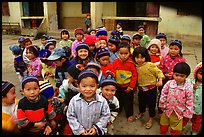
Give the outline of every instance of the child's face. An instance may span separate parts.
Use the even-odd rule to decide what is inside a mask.
[[[29,41],[25,43],[25,48],[27,48],[33,44]]]
[[[69,36],[68,34],[62,33],[62,39],[64,40],[68,40]]]
[[[111,52],[115,52],[117,49],[116,50],[116,45],[109,42],[108,43],[108,48]]]
[[[100,40],[99,43],[101,48],[104,48],[102,49],[106,48],[107,44],[105,40]]]
[[[142,33],[143,35],[145,31],[144,28],[140,28],[138,31],[138,32],[141,36]]]
[[[169,52],[170,56],[174,57],[178,56],[180,52],[180,48],[176,45],[171,45],[169,48]]]
[[[102,88],[101,89],[103,97],[104,97],[109,100],[112,99],[112,98],[115,94],[117,89],[116,88],[115,86],[111,85],[107,85]]]
[[[15,91],[15,87],[12,87],[8,92],[5,97],[2,97],[2,104],[10,106],[8,105],[10,105],[14,103],[15,103],[16,95]]]
[[[159,47],[158,49],[157,45],[153,44],[154,45],[151,45],[149,49],[150,53],[154,54],[159,53]]]
[[[76,34],[76,38],[79,42],[80,41],[84,38],[84,35],[80,34]]]
[[[79,90],[82,94],[83,95],[85,100],[87,101],[91,101],[93,97],[96,93],[97,87],[98,89],[97,83],[95,79],[91,77],[86,77],[84,78],[80,81],[80,82],[78,86]]]
[[[121,41],[121,42],[125,42],[129,44],[130,44],[130,41],[124,39],[122,40]]]
[[[94,35],[95,36],[96,35],[96,31],[92,31],[91,30],[90,35]]]
[[[135,40],[134,38],[132,43],[135,45],[139,45],[140,43],[140,39],[136,38]]]
[[[187,77],[185,74],[175,73],[173,75],[174,80],[179,84],[180,84],[184,83]]]
[[[24,85],[24,89],[22,89],[22,92],[23,94],[28,100],[33,101],[37,101],[38,99],[40,89],[38,84],[35,82],[28,82]]]
[[[61,60],[57,60],[53,61],[55,62],[57,67],[61,67],[66,60],[67,59],[63,58]]]
[[[87,49],[80,49],[79,48],[78,53],[79,58],[84,59],[86,59],[87,58],[89,53]]]
[[[197,79],[202,82],[202,69],[199,69],[197,73]]]
[[[122,60],[120,61],[124,62],[129,58],[130,54],[130,52],[128,48],[122,47],[124,48],[120,48],[118,51],[118,57]]]
[[[165,38],[159,38],[159,39],[161,43],[161,47],[165,46],[167,42]]]
[[[99,58],[100,65],[103,66],[107,66],[107,65],[110,61],[110,56],[103,56]]]
[[[122,27],[118,24],[117,23],[116,30],[120,32],[122,29]]]
[[[140,53],[139,55],[135,57],[135,62],[139,65],[143,64],[145,61],[145,57],[143,57]]]
[[[52,53],[55,48],[55,45],[49,45],[48,50]]]
[[[95,44],[93,45],[89,45],[89,49],[91,53],[93,52],[95,48]]]
[[[48,66],[51,66],[53,63],[53,61],[48,60],[46,62],[45,60],[45,64]]]
[[[41,44],[45,45],[46,43],[46,42],[45,38],[41,38]]]
[[[29,48],[26,52],[27,56],[29,60],[36,58],[32,51],[30,51]]]

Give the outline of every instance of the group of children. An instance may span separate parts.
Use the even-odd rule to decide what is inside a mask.
[[[75,40],[71,42],[69,31],[65,28],[60,33],[61,39],[57,46],[57,40],[46,35],[42,35],[41,40],[42,46],[33,45],[29,38],[18,38],[19,45],[13,45],[8,48],[15,54],[14,62],[14,66],[22,86],[21,92],[24,97],[16,102],[15,87],[12,83],[6,81],[2,81],[2,114],[9,115],[2,118],[2,129],[6,132],[14,132],[26,134],[62,134],[66,135],[70,134],[79,135],[96,135],[113,134],[113,123],[118,114],[124,109],[126,117],[128,122],[132,122],[143,117],[147,106],[149,112],[149,116],[144,128],[149,129],[153,126],[154,118],[156,115],[156,107],[158,107],[158,114],[160,117],[160,133],[166,135],[170,126],[170,134],[175,135],[182,134],[183,127],[188,123],[190,118],[192,122],[192,134],[197,134],[201,125],[202,115],[202,62],[197,65],[194,72],[194,78],[190,79],[186,78],[190,75],[191,70],[182,54],[182,42],[179,40],[173,40],[167,46],[167,36],[163,33],[156,34],[155,38],[151,39],[145,33],[145,28],[142,24],[138,28],[138,32],[131,37],[127,34],[123,34],[122,25],[118,23],[115,30],[112,31],[109,37],[105,27],[101,26],[96,29],[89,29],[85,32],[81,27],[74,30]],[[134,95],[138,94],[139,113],[134,116]]]

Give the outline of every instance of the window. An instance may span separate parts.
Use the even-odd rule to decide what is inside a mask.
[[[82,14],[90,13],[90,2],[82,2]]]
[[[2,2],[2,16],[10,16],[9,7],[8,2]]]

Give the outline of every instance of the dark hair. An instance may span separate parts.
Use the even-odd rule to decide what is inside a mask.
[[[65,51],[66,56],[69,58],[70,58],[72,53],[71,52],[71,48],[67,46],[64,46],[62,49],[66,50]]]
[[[68,40],[70,36],[68,29],[67,31],[67,29],[63,29],[61,32],[61,36],[60,34],[62,40],[62,34],[67,34],[68,36]]]
[[[144,47],[138,46],[140,47],[135,48],[133,52],[132,58],[134,61],[135,63],[135,57],[138,57],[140,53],[142,56],[143,57],[145,57],[145,62],[150,62],[151,60],[147,49]]]
[[[143,28],[145,31],[145,26],[143,25],[139,25],[137,29],[137,31],[141,28]]]
[[[123,27],[122,24],[122,22],[121,24],[120,22],[116,24],[116,26],[119,25],[122,27]]]
[[[119,51],[120,48],[128,48],[129,52],[130,50],[130,45],[126,42],[120,42],[117,47],[117,51]]]
[[[36,56],[34,57],[39,57],[39,52],[40,48],[38,46],[34,45],[30,46],[28,48],[29,52],[30,51]]]
[[[181,51],[182,51],[182,42],[181,41],[176,39],[177,40],[171,40],[173,41],[169,44],[169,48],[171,46],[177,45],[179,47],[180,51],[179,55],[182,57],[183,55]]]
[[[190,66],[185,62],[180,62],[176,64],[173,69],[173,72],[176,73],[184,74],[188,77],[190,75],[191,71]]]

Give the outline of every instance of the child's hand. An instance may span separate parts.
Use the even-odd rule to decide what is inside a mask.
[[[127,87],[128,88],[124,91],[127,93],[129,93],[132,89],[133,88]]]
[[[96,135],[96,133],[97,133],[95,128],[94,127],[89,130],[87,135]]]
[[[158,87],[162,86],[163,85],[162,80],[161,80],[157,82],[156,85]]]
[[[193,85],[193,89],[195,90],[197,88],[198,84],[196,83],[194,84]]]
[[[88,135],[88,132],[85,130],[84,129],[81,135]]]
[[[64,102],[64,98],[58,98],[59,101],[63,103]]]
[[[171,73],[167,73],[166,75],[165,73],[165,77],[169,79],[172,79],[172,74]]]
[[[48,135],[52,132],[52,130],[50,126],[48,124],[45,129],[43,134]]]
[[[56,87],[54,90],[54,96],[57,97],[59,93],[59,88]]]
[[[38,122],[34,124],[34,128],[35,127],[39,129],[45,126],[46,122]]]
[[[57,127],[57,123],[53,120],[51,120],[50,123],[53,129]]]

